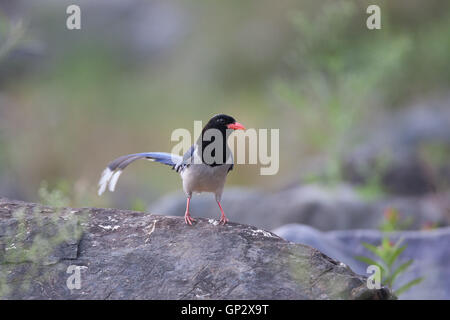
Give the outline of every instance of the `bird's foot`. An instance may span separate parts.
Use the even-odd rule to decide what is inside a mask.
[[[186,225],[187,224],[192,225],[193,222],[195,222],[195,219],[190,216],[189,212],[186,212],[184,217]]]
[[[225,225],[229,220],[225,215],[222,215],[219,221],[219,224]]]

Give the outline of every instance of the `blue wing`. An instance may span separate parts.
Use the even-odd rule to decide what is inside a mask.
[[[142,159],[146,159],[164,164],[170,166],[174,169],[183,161],[182,157],[174,154],[159,152],[149,152],[145,153],[139,153],[122,156],[116,159],[109,163],[107,167],[103,172],[99,182],[99,189],[98,194],[101,195],[109,185],[109,191],[113,192],[118,179],[122,172],[128,165],[137,160]]]
[[[176,172],[181,172],[184,168],[188,167],[191,163],[193,163],[194,154],[196,145],[194,143],[183,156],[182,160],[174,166],[174,170],[178,171]]]
[[[159,152],[149,152],[143,153],[131,154],[119,157],[108,164],[108,168],[112,171],[125,169],[129,164],[137,160],[142,159],[147,159],[174,167],[180,160],[181,162],[181,157],[177,155],[167,153]]]

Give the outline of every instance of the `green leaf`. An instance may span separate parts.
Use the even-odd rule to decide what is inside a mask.
[[[374,260],[373,260],[370,258],[363,256],[355,256],[355,260],[356,259],[369,265],[376,265],[381,267],[379,263]]]
[[[362,245],[367,249],[373,253],[377,256],[381,258],[380,249],[375,246],[371,244],[364,242],[362,242]]]
[[[355,256],[355,260],[356,259],[367,264],[368,265],[375,265],[381,268],[382,275],[383,276],[388,273],[386,268],[382,262],[379,262],[367,257],[363,256]]]
[[[394,291],[395,295],[399,296],[400,295],[409,289],[413,286],[418,284],[424,280],[424,278],[422,277],[415,279],[409,282],[398,289]]]
[[[390,241],[388,237],[384,237],[382,240],[382,248],[388,250],[391,248]]]
[[[412,258],[411,260],[408,261],[399,266],[393,273],[390,277],[390,281],[392,285],[393,284],[397,276],[404,272],[413,262]]]
[[[398,239],[394,246],[395,247],[397,248],[398,247],[403,243],[404,239],[404,237],[402,237]]]
[[[402,246],[404,247],[396,248],[394,251],[385,261],[389,268],[390,267],[391,267],[397,259],[400,254],[406,249],[406,246]]]
[[[384,237],[382,240],[382,243],[380,247],[378,247],[379,256],[384,262],[389,261],[390,258],[393,252],[393,246],[390,245],[390,241],[388,237]]]

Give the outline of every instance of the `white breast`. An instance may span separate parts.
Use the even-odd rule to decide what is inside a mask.
[[[226,164],[218,166],[212,167],[208,165],[204,164],[192,164],[180,173],[183,181],[183,188],[187,195],[190,195],[194,192],[200,193],[201,192],[211,192],[216,194],[216,198],[221,196],[226,179],[227,174],[231,165],[232,164]]]
[[[230,151],[230,157],[225,164],[213,167],[203,163],[197,149],[196,149],[193,154],[194,161],[180,172],[183,182],[183,188],[186,194],[191,197],[192,193],[210,192],[215,194],[216,200],[220,201],[227,175],[233,162],[233,158]]]

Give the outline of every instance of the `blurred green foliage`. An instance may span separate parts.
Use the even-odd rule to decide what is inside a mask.
[[[0,63],[10,51],[14,49],[21,39],[25,31],[25,28],[22,21],[20,20],[12,22],[4,15],[2,11],[0,11]]]
[[[373,163],[369,167],[363,168],[364,171],[367,178],[364,183],[355,187],[357,191],[363,199],[368,200],[373,200],[378,199],[387,194],[387,192],[384,187],[382,183],[382,177],[388,167],[389,162],[391,161],[389,157],[389,153],[385,152],[384,153],[380,153]]]
[[[445,174],[442,174],[441,170],[450,170],[450,165],[449,161],[450,157],[450,148],[448,145],[438,141],[431,141],[433,142],[425,143],[421,144],[419,150],[419,156],[426,169],[427,174],[430,180],[435,185],[437,190],[448,190],[450,187],[450,182]]]
[[[68,198],[65,194],[69,193],[68,192],[67,184],[61,184],[54,189],[50,190],[48,188],[48,183],[45,181],[43,181],[38,191],[39,196],[40,200],[40,203],[58,208],[69,206],[70,202]]]
[[[430,64],[427,68],[435,70],[435,74],[427,71],[427,86],[438,88],[448,86],[450,73],[445,52],[450,52],[450,14],[439,19],[405,26],[399,17],[403,15],[386,2],[381,2],[382,20],[382,30],[369,31],[364,26],[366,17],[363,4],[352,1],[334,1],[315,7],[313,11],[302,11],[292,14],[292,20],[299,37],[294,43],[294,48],[288,55],[288,79],[278,79],[275,83],[275,90],[285,104],[297,109],[299,125],[301,131],[303,148],[314,154],[325,155],[326,174],[321,179],[326,183],[341,180],[340,165],[341,156],[360,138],[352,134],[354,129],[369,120],[376,110],[388,110],[408,100],[412,95],[411,88],[424,80],[424,61]],[[372,197],[382,194],[377,171],[370,168],[375,174],[361,189],[363,196]],[[439,32],[443,39],[437,39]],[[433,50],[424,50],[432,46]],[[417,86],[423,89],[423,84]]]
[[[144,212],[147,210],[147,204],[141,199],[137,198],[132,202],[131,209],[131,210],[135,211],[139,211]]]
[[[400,65],[412,46],[411,41],[407,35],[393,33],[385,21],[382,30],[373,32],[363,28],[355,32],[355,20],[359,17],[361,25],[365,19],[354,2],[344,1],[335,1],[322,7],[313,15],[302,12],[293,15],[293,23],[299,35],[294,50],[289,54],[288,64],[293,77],[289,81],[281,80],[276,83],[277,91],[287,104],[299,109],[299,116],[302,128],[302,134],[306,141],[321,150],[325,150],[332,154],[341,150],[353,126],[374,107],[375,99],[381,99],[380,94],[388,94],[378,89],[397,73]],[[392,86],[387,86],[386,90],[390,90]],[[321,24],[315,23],[320,18]]]
[[[411,225],[413,221],[412,217],[405,217],[407,218],[401,217],[401,216],[398,210],[394,208],[387,208],[385,211],[383,221],[379,228],[381,231],[386,232],[391,232],[403,230],[407,230]]]

